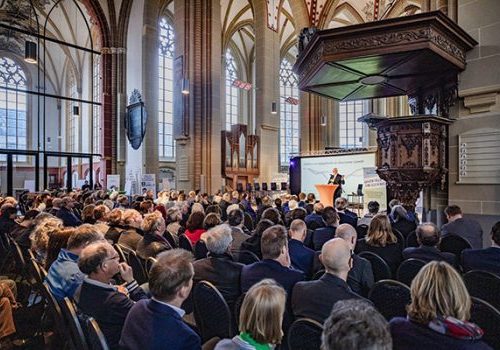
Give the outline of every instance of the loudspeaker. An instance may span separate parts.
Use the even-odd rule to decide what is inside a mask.
[[[247,192],[251,192],[252,190],[252,185],[249,183],[247,183],[246,186],[246,190]]]
[[[262,183],[262,189],[263,191],[267,191],[268,189],[267,183]]]
[[[243,192],[243,184],[241,183],[237,183],[237,191],[239,192]]]
[[[288,185],[286,182],[282,182],[281,185],[281,189],[282,191],[286,191],[288,188],[287,184]]]
[[[277,189],[277,184],[275,182],[271,182],[271,189],[272,191],[276,191]]]
[[[260,187],[259,183],[254,183],[254,187],[255,191],[260,191]]]
[[[363,184],[358,184],[357,193],[358,196],[363,196]]]

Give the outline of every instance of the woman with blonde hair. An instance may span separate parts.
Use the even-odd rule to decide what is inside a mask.
[[[390,324],[394,350],[403,349],[407,350],[420,349],[447,350],[452,349],[475,350],[490,349],[490,347],[480,340],[483,333],[481,329],[475,324],[468,322],[470,316],[471,302],[469,294],[458,272],[448,263],[441,261],[433,261],[424,266],[414,279],[411,285],[411,303],[407,308],[409,317],[405,318],[398,317],[391,320]]]
[[[392,230],[388,216],[384,214],[377,214],[372,218],[365,238],[358,240],[356,245],[355,252],[359,253],[363,251],[370,251],[380,256],[389,266],[394,276],[402,260],[402,254],[403,242],[399,242]]]
[[[239,320],[239,334],[231,339],[225,339],[221,341],[216,345],[215,350],[250,350],[273,349],[276,345],[280,344],[283,336],[282,325],[285,308],[286,296],[285,290],[272,279],[264,279],[250,288],[246,294],[242,304]]]

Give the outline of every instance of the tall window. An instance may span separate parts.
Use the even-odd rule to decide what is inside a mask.
[[[292,65],[287,59],[283,59],[280,68],[280,99],[281,103],[280,108],[280,164],[282,170],[288,169],[290,154],[299,152],[299,115],[298,96],[297,78],[292,69]]]
[[[93,105],[93,153],[100,153],[101,149],[101,106],[97,105]],[[95,55],[93,62],[93,102],[100,102],[101,90],[101,73],[100,75],[101,67],[101,59],[99,55]]]
[[[356,120],[365,114],[366,114],[366,103],[363,101],[349,101],[339,103],[339,146],[343,148],[352,148],[363,147],[364,143],[364,135],[365,124]]]
[[[68,100],[66,102],[66,132],[67,137],[66,144],[68,152],[78,152],[79,138],[79,123],[80,105],[76,102]],[[73,73],[71,69],[68,70],[67,87],[67,96],[73,98],[78,98],[77,86],[75,78]],[[78,107],[76,112],[74,107]]]
[[[27,149],[27,98],[26,93],[19,91],[15,91],[3,89],[1,87],[6,87],[15,89],[26,90],[27,81],[25,73],[19,65],[11,59],[6,57],[0,57],[0,143],[0,148],[15,149]],[[15,156],[13,161],[26,161],[26,156]],[[1,156],[0,160],[5,161],[7,157]]]
[[[159,157],[162,159],[173,159],[175,156],[175,142],[173,136],[173,68],[174,46],[174,34],[173,25],[165,18],[160,19],[160,29],[159,64],[159,102],[158,106],[159,114]]]
[[[234,57],[228,48],[225,55],[225,65],[226,99],[226,130],[230,130],[232,124],[237,124],[238,120],[239,91],[237,87],[233,86],[234,79],[237,79],[237,72],[236,63]]]

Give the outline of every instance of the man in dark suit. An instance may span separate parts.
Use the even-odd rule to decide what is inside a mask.
[[[133,306],[135,301],[147,298],[147,296],[134,279],[132,268],[125,263],[119,263],[119,257],[117,253],[108,242],[91,244],[82,251],[78,264],[81,271],[87,275],[80,289],[76,294],[79,307],[83,313],[96,319],[106,339],[108,346],[112,349],[118,348],[122,328],[129,311]],[[109,283],[118,272],[126,283],[124,286],[114,286]]]
[[[312,235],[312,239],[313,247],[315,251],[320,251],[324,243],[331,239],[335,237],[336,226],[337,227],[339,223],[339,217],[336,211],[333,207],[326,207],[323,212],[322,216],[326,226],[321,228],[317,228]]]
[[[323,220],[322,215],[324,208],[323,204],[319,202],[318,202],[314,204],[313,208],[313,212],[305,217],[305,220],[304,220],[306,224],[308,229],[314,230],[317,228],[321,227],[325,227],[325,224]]]
[[[353,253],[352,257],[353,261],[352,267],[348,274],[347,281],[353,292],[354,292],[365,297],[367,296],[374,283],[374,277],[371,264],[368,260]],[[344,239],[350,246],[351,251],[354,252],[357,241],[357,232],[350,224],[342,224],[337,227],[335,234],[336,237]]]
[[[57,213],[57,217],[63,221],[64,226],[74,227],[78,226],[82,224],[81,220],[74,214],[73,210],[75,205],[75,201],[71,197],[67,196],[61,199],[61,206]]]
[[[339,216],[339,220],[340,224],[346,223],[349,224],[355,228],[357,227],[357,221],[358,219],[356,214],[352,212],[347,209],[348,203],[347,199],[343,198],[344,197],[340,197],[335,200],[335,209],[336,209]]]
[[[352,266],[351,250],[349,244],[344,240],[340,238],[335,238],[324,244],[320,258],[325,267],[326,273],[318,280],[297,283],[293,289],[292,296],[292,311],[295,317],[305,317],[313,319],[322,324],[329,315],[334,303],[340,300],[362,298],[352,291],[346,282],[348,273]]]
[[[422,260],[426,262],[435,261],[445,261],[453,266],[457,267],[457,259],[454,253],[441,252],[438,248],[440,240],[440,233],[438,227],[434,224],[429,222],[420,224],[416,229],[417,240],[420,246],[418,247],[408,247],[402,251],[403,259],[408,259],[413,258]]]
[[[293,220],[290,226],[289,233],[290,238],[288,242],[289,253],[292,267],[293,267],[304,272],[308,277],[312,277],[312,268],[314,256],[314,251],[304,245],[304,241],[306,236],[307,230],[305,223],[301,220],[297,219],[298,220]]]
[[[292,287],[299,281],[304,280],[304,273],[291,267],[288,245],[287,233],[285,227],[278,225],[274,225],[263,232],[261,240],[261,248],[263,260],[243,267],[241,275],[241,286],[243,293],[256,283],[266,278],[272,278],[284,288],[288,295],[291,295]]]
[[[338,186],[334,193],[334,200],[341,196],[342,192],[342,185],[345,184],[344,178],[343,175],[339,174],[337,168],[333,168],[328,181],[328,184],[333,184],[338,185]]]
[[[465,271],[476,270],[481,270],[491,272],[499,276],[500,276],[500,220],[492,227],[491,236],[492,246],[484,249],[467,249],[462,252],[462,265]]]
[[[481,226],[477,221],[470,219],[463,218],[463,214],[460,207],[455,205],[450,206],[446,207],[444,211],[447,217],[448,223],[442,226],[441,231],[443,238],[447,235],[452,234],[458,235],[466,239],[471,245],[473,249],[482,249],[482,236],[483,232]]]
[[[159,254],[150,271],[149,278],[149,287],[153,299],[141,300],[134,305],[127,316],[123,329],[120,341],[120,348],[127,350],[145,349],[196,350],[202,349],[200,338],[182,319],[185,313],[180,307],[190,294],[194,272],[192,262],[192,254],[182,249],[173,249]]]

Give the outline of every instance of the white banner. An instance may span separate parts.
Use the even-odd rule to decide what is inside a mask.
[[[380,210],[384,210],[387,206],[387,201],[386,182],[380,178],[376,172],[376,167],[363,168],[364,178],[364,212],[366,213],[368,208],[367,204],[371,201],[377,201],[380,205]]]
[[[120,175],[116,174],[108,174],[107,177],[107,189],[111,189],[113,187],[117,190],[119,190],[120,186]]]
[[[141,183],[140,187],[141,193],[143,193],[143,189],[152,190],[155,198],[156,196],[156,175],[154,174],[142,174],[141,179]]]

